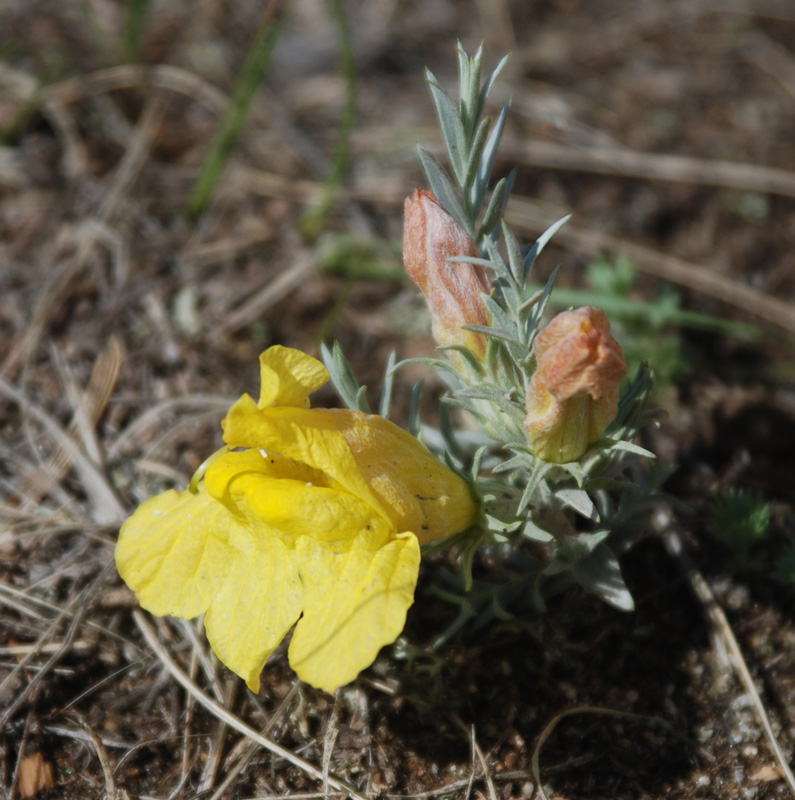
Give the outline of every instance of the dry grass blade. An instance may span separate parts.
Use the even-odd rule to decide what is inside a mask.
[[[245,752],[231,768],[227,768],[225,777],[212,796],[207,800],[221,800],[226,790],[238,777],[248,765],[256,752],[256,742],[250,740]],[[276,725],[278,721],[289,707],[300,685],[300,681],[295,681],[287,694],[281,702],[262,732],[263,736],[267,737]]]
[[[74,463],[92,507],[92,520],[98,525],[110,525],[118,523],[125,518],[126,513],[106,477],[97,465],[90,460],[57,421],[4,379],[0,376],[0,393],[17,404],[23,412],[27,413],[43,425],[52,438]]]
[[[90,96],[130,88],[149,86],[164,89],[191,97],[213,113],[221,113],[226,108],[228,101],[227,96],[197,75],[181,68],[169,65],[146,66],[132,65],[122,65],[65,80],[46,89],[45,96],[65,105],[73,103]],[[27,86],[29,90],[35,90],[35,84]]]
[[[221,766],[224,742],[227,732],[227,723],[223,720],[218,720],[213,734],[209,741],[209,751],[201,779],[199,783],[199,792],[203,793],[211,791],[215,785],[217,776]],[[235,700],[236,690],[239,682],[236,676],[230,676],[227,681],[226,690],[223,703],[225,707],[232,707]],[[187,768],[184,772],[184,781],[188,778]]]
[[[99,736],[87,723],[83,721],[82,726],[89,735],[92,742],[101,766],[105,782],[105,800],[129,800],[129,796],[126,791],[120,789],[116,786],[113,775],[113,770],[110,764],[110,760],[104,744]]]
[[[488,788],[490,800],[497,800],[497,794],[496,789],[486,758],[475,737],[475,728],[473,724],[471,728],[471,746],[474,754],[477,758],[481,766],[486,783]]]
[[[155,94],[145,107],[125,154],[112,177],[98,212],[100,219],[109,219],[116,214],[122,201],[148,159],[151,146],[166,109],[166,102],[161,94]]]
[[[262,316],[266,310],[272,307],[288,294],[299,287],[313,271],[316,259],[314,251],[306,250],[297,254],[291,266],[282,272],[274,280],[269,280],[266,284],[238,309],[230,313],[223,323],[215,328],[211,335],[212,339],[217,340],[243,327],[253,320]]]
[[[208,711],[231,727],[254,741],[273,754],[284,759],[319,781],[324,782],[323,771],[284,748],[261,735],[255,730],[247,725],[205,694],[175,663],[164,646],[159,641],[153,629],[146,620],[143,612],[136,610],[133,614],[135,622],[148,644],[175,680],[199,702]],[[327,781],[329,786],[354,800],[366,800],[354,787],[332,775],[327,775]]]
[[[666,508],[661,508],[656,511],[654,521],[668,552],[677,562],[684,572],[691,587],[724,646],[736,675],[751,698],[769,744],[789,788],[791,795],[795,798],[795,778],[773,730],[766,710],[755,685],[740,647],[723,610],[705,579],[698,569],[690,563],[685,552],[671,512]]]
[[[100,353],[93,367],[86,390],[79,402],[79,408],[91,428],[99,421],[107,406],[120,374],[124,356],[123,346],[117,337],[112,337]],[[18,491],[19,498],[31,505],[37,504],[66,473],[73,463],[70,455],[61,448],[55,453],[25,481]],[[78,422],[75,417],[68,427],[67,433],[72,439],[76,433]]]
[[[176,397],[161,401],[143,411],[140,416],[131,422],[114,440],[107,450],[107,456],[110,461],[114,461],[119,458],[127,447],[132,445],[142,438],[144,431],[149,427],[162,422],[163,418],[170,413],[178,413],[205,409],[209,412],[217,411],[223,415],[237,398],[232,398],[223,396],[195,395],[190,397]]]
[[[331,763],[335,744],[339,731],[340,701],[340,694],[337,693],[332,711],[326,725],[326,730],[324,735],[322,759],[323,789],[324,798],[328,797],[329,791],[329,779]]]
[[[584,149],[548,141],[534,140],[505,149],[511,156],[522,163],[533,166],[683,183],[708,185],[795,197],[795,173],[786,170],[759,165],[704,159],[668,154],[642,153],[625,148],[603,147]]]
[[[63,620],[74,610],[72,618],[60,647],[53,653],[21,692],[8,705],[0,716],[0,727],[4,727],[29,696],[35,696],[50,670],[69,652],[89,606],[89,600],[105,571],[95,581],[74,598],[67,608],[63,609],[39,638],[38,643],[41,647],[46,645]],[[40,651],[40,647],[35,647],[23,658],[0,685],[0,692],[14,678],[18,671],[24,668]]]

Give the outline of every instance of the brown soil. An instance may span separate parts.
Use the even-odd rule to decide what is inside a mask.
[[[346,2],[358,77],[351,167],[321,237],[313,243],[299,235],[301,217],[316,203],[335,147],[344,91],[331,5],[302,0],[290,6],[270,71],[209,209],[195,222],[184,214],[200,165],[267,2],[150,3],[136,67],[123,53],[125,4],[117,0],[7,0],[0,14],[0,492],[0,797],[68,798],[319,797],[335,789],[261,748],[199,706],[174,679],[134,623],[135,601],[112,567],[118,520],[151,494],[186,480],[220,441],[219,421],[232,398],[258,387],[257,353],[276,342],[316,353],[320,339],[341,341],[362,382],[376,385],[392,348],[405,358],[432,352],[426,317],[414,290],[397,277],[403,197],[422,181],[414,143],[439,143],[423,67],[452,87],[456,38],[472,52],[483,39],[489,66],[506,50],[514,52],[494,102],[513,94],[514,108],[498,173],[519,166],[509,222],[526,242],[565,212],[575,216],[539,262],[540,278],[561,262],[563,287],[582,287],[584,265],[598,254],[627,254],[640,273],[634,296],[640,303],[673,286],[685,308],[756,326],[762,335],[751,340],[686,327],[668,329],[680,341],[683,365],[657,399],[668,413],[643,442],[677,470],[665,489],[694,512],[680,517],[685,545],[724,609],[786,757],[795,752],[795,588],[772,578],[776,555],[795,538],[795,375],[791,364],[795,326],[795,7],[786,0],[617,0]],[[298,684],[280,653],[268,663],[259,697],[212,661],[200,626],[150,618],[170,657],[236,717],[366,796],[530,797],[535,784],[530,762],[539,741],[543,785],[555,800],[772,798],[789,796],[746,690],[736,679],[704,607],[658,536],[649,536],[622,561],[638,610],[627,615],[577,596],[551,611],[534,636],[509,630],[469,632],[435,655],[428,647],[452,613],[426,596],[437,565],[427,564],[402,653],[388,648],[356,683],[332,697]],[[714,498],[730,487],[752,488],[774,505],[771,529],[747,572],[732,570],[731,554],[706,532]],[[359,277],[323,269],[353,241],[358,252],[376,253],[381,276]],[[394,392],[404,404],[418,372],[405,371]]]

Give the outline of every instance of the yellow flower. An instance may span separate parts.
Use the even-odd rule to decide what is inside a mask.
[[[204,613],[207,638],[221,660],[258,692],[261,671],[272,652],[295,624],[289,651],[290,664],[304,681],[330,692],[351,681],[374,660],[380,648],[400,635],[414,594],[420,559],[420,545],[460,532],[476,522],[478,513],[467,483],[433,457],[418,440],[381,417],[340,409],[309,409],[309,394],[329,380],[322,363],[299,351],[277,346],[260,355],[262,390],[258,404],[246,393],[232,406],[223,424],[227,445],[249,449],[225,453],[211,463],[196,494],[170,490],[143,503],[122,527],[116,551],[117,568],[144,608],[155,614],[191,618]]]
[[[464,329],[462,325],[489,325],[490,318],[481,295],[490,291],[490,283],[484,269],[478,265],[446,260],[452,257],[481,257],[480,251],[476,243],[445,209],[438,202],[432,192],[416,189],[414,195],[406,199],[404,207],[404,230],[403,257],[406,270],[412,280],[425,295],[431,315],[434,338],[441,345],[464,345],[481,361],[485,356],[487,338],[482,334]]]
[[[610,324],[604,312],[591,306],[560,313],[536,338],[533,346],[537,364],[527,392],[525,428],[528,439],[538,457],[554,463],[572,462],[581,458],[590,446],[601,438],[610,422],[616,417],[618,406],[618,386],[628,371],[620,345],[609,332]]]

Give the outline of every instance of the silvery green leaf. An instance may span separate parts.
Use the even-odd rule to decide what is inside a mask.
[[[501,223],[502,234],[504,239],[508,256],[508,261],[512,274],[516,277],[517,281],[523,281],[522,266],[523,268],[523,258],[519,244],[509,227],[503,219]]]
[[[528,511],[532,503],[537,503],[543,501],[544,488],[542,483],[545,463],[536,458],[534,465],[533,471],[524,488],[520,501],[518,509],[518,513],[522,514]]]
[[[530,461],[531,457],[524,453],[520,453],[504,461],[498,463],[494,468],[493,472],[498,473],[520,469],[526,469],[532,465]]]
[[[481,266],[489,270],[496,271],[499,269],[498,268],[491,259],[466,256],[451,256],[446,259],[450,263],[463,263]]]
[[[464,188],[473,218],[479,216],[480,206],[488,184],[481,183],[478,167],[481,161],[481,156],[489,129],[489,119],[483,118],[478,124],[472,141],[468,149],[468,161],[466,167],[465,178],[462,184]]]
[[[420,159],[433,192],[439,202],[454,218],[469,235],[475,238],[472,224],[468,219],[464,208],[458,196],[454,185],[447,172],[435,156],[422,147],[418,147]]]
[[[503,107],[483,151],[478,168],[477,177],[473,187],[476,191],[472,199],[473,207],[477,208],[481,206],[490,179],[494,161],[512,101],[510,99]]]
[[[470,83],[470,76],[473,59],[470,59],[459,40],[456,45],[456,52],[458,60],[459,74],[459,95],[463,107],[463,98],[467,95]]]
[[[396,352],[393,350],[388,357],[379,405],[379,415],[388,420],[392,397],[394,381],[394,369],[396,362]]]
[[[370,407],[366,395],[367,386],[360,386],[356,393],[356,404],[355,409],[366,413],[370,413]]]
[[[499,252],[497,243],[490,238],[486,238],[483,244],[489,257],[489,261],[492,269],[498,278],[503,278],[511,281],[512,277],[508,268]]]
[[[461,72],[460,96],[462,120],[471,127],[475,125],[481,111],[479,104],[479,93],[483,52],[481,43],[476,53],[471,59],[467,59],[467,70]]]
[[[533,306],[531,314],[527,316],[526,331],[529,339],[528,344],[530,346],[538,331],[538,327],[547,305],[553,288],[560,271],[560,264],[553,270],[545,286],[541,297],[537,303]]]
[[[510,57],[510,53],[509,55],[504,56],[488,77],[480,91],[479,98],[478,115],[480,115],[485,105],[486,100],[496,80]]]
[[[499,418],[495,419],[493,413],[487,415],[481,408],[468,398],[461,398],[450,396],[446,396],[442,398],[442,402],[463,409],[473,416],[480,424],[483,429],[488,431],[489,435],[497,441],[510,437],[510,432],[507,425]]]
[[[463,464],[466,460],[466,454],[459,444],[447,405],[439,403],[439,430],[441,434],[447,450],[451,455],[459,464]]]
[[[652,452],[640,446],[628,441],[622,440],[608,440],[606,447],[608,449],[612,452],[628,452],[645,458],[656,459],[656,455]]]
[[[459,112],[455,104],[447,92],[438,83],[430,70],[426,70],[426,77],[436,108],[441,129],[450,160],[459,183],[463,183],[466,170],[466,136]]]
[[[325,344],[321,344],[321,356],[324,363],[329,372],[330,379],[338,394],[348,408],[369,413],[370,409],[366,396],[366,386],[360,386],[351,366],[344,354],[339,343],[335,342],[331,352]]]
[[[599,513],[587,492],[581,489],[569,488],[563,488],[554,492],[554,496],[585,518],[595,522],[599,522]]]
[[[495,186],[485,212],[478,234],[478,240],[483,237],[491,237],[492,233],[497,227],[503,215],[508,195],[509,187],[508,178],[502,178]]]
[[[580,462],[576,461],[562,464],[556,464],[555,468],[568,474],[576,481],[578,487],[582,488],[587,477],[587,473]]]
[[[423,380],[416,383],[412,388],[409,402],[408,425],[408,429],[411,434],[418,438],[422,429],[422,423],[420,417],[420,397],[423,386]]]
[[[502,410],[514,416],[518,411],[524,416],[524,409],[519,407],[515,402],[513,402],[503,389],[485,383],[481,383],[474,387],[456,391],[455,397],[487,400],[496,405]]]
[[[621,610],[630,611],[634,609],[634,601],[624,581],[617,558],[606,544],[601,543],[596,546],[588,557],[580,560],[572,565],[572,573],[580,585],[585,589],[611,605]]]
[[[538,290],[529,297],[522,302],[520,306],[520,312],[526,312],[530,309],[540,301],[544,295],[543,290]]]
[[[545,543],[555,540],[553,535],[542,529],[533,522],[532,519],[527,519],[522,530],[522,536],[531,540]]]
[[[497,302],[489,295],[483,294],[482,297],[484,304],[491,315],[492,327],[497,328],[505,332],[509,336],[512,341],[519,342],[519,332],[515,322],[510,318],[501,305]]]
[[[561,556],[571,564],[590,558],[593,553],[600,545],[604,544],[610,533],[608,530],[601,530],[590,533],[581,533],[568,537],[560,549]]]
[[[391,373],[393,374],[403,367],[409,365],[422,364],[420,365],[429,366],[437,370],[445,371],[453,375],[457,374],[451,364],[445,360],[427,357],[418,357],[414,358],[406,359],[400,361],[392,368]]]
[[[441,345],[436,348],[441,352],[455,351],[460,354],[475,374],[480,375],[484,374],[482,365],[476,356],[466,347],[462,345]],[[470,326],[461,326],[467,328]]]
[[[505,535],[517,531],[522,524],[521,520],[516,520],[511,523],[506,522],[488,514],[484,515],[489,530],[493,532]]]
[[[522,281],[526,282],[528,276],[536,259],[545,246],[554,235],[571,217],[571,215],[567,215],[554,223],[542,233],[528,252],[524,259],[522,274]]]
[[[521,343],[511,337],[510,332],[503,331],[502,329],[489,326],[469,324],[462,326],[463,329],[479,333],[505,341],[518,347],[521,347]]]

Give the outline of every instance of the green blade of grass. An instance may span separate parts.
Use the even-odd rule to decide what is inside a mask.
[[[351,149],[351,136],[355,125],[356,113],[356,71],[350,30],[341,0],[328,0],[331,14],[339,30],[340,42],[340,67],[345,83],[345,99],[339,123],[339,136],[337,146],[333,155],[330,169],[319,200],[304,216],[300,224],[301,233],[308,241],[314,241],[320,233],[324,223],[333,206],[349,164]]]
[[[187,212],[191,218],[196,219],[203,213],[210,201],[220,179],[227,161],[239,138],[248,118],[255,93],[265,77],[286,13],[289,2],[271,2],[271,4],[256,32],[238,77],[230,105],[220,122],[211,141],[188,205]]]
[[[129,62],[136,63],[141,60],[142,46],[148,12],[151,0],[127,0],[123,36],[123,47],[125,59]]]

